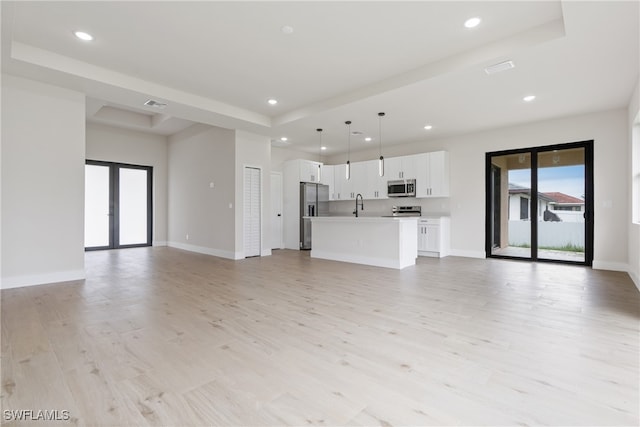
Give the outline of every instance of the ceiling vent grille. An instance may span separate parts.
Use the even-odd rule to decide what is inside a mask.
[[[489,75],[504,71],[515,68],[515,65],[513,61],[509,60],[492,65],[485,68],[485,72]]]
[[[155,108],[159,108],[161,109],[166,107],[168,105],[165,103],[163,103],[153,100],[150,99],[145,102],[144,105],[147,106]]]

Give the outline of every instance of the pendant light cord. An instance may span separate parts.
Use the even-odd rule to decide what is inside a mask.
[[[322,133],[323,129],[321,128],[316,129],[319,135],[319,162],[322,163]]]
[[[347,160],[349,163],[350,159],[350,137],[351,135],[350,126],[352,122],[350,121],[346,121],[345,124],[347,125],[348,141],[348,156]]]
[[[381,158],[382,156],[382,142],[381,125],[382,117],[386,116],[384,112],[380,112],[379,114],[378,112],[379,122],[379,154]]]

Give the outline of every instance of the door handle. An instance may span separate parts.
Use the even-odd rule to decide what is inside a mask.
[[[279,217],[283,216],[279,213],[276,215]]]

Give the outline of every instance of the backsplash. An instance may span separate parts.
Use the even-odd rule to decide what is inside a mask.
[[[422,206],[422,216],[436,215],[441,216],[448,216],[450,211],[450,198],[434,198],[430,199],[422,198],[392,198],[394,199],[368,200],[364,200],[364,209],[358,214],[361,216],[376,216],[389,215],[393,206]],[[331,215],[338,216],[345,215],[347,216],[352,215],[355,208],[355,201],[329,201],[329,211]]]

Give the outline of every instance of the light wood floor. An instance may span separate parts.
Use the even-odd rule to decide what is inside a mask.
[[[86,253],[87,280],[2,291],[2,409],[69,410],[72,420],[32,425],[124,426],[129,425],[326,425],[639,425],[639,350],[640,294],[626,274],[578,267],[496,260],[419,258],[418,265],[401,271],[312,259],[307,252],[276,251],[273,256],[232,261],[162,247]]]

